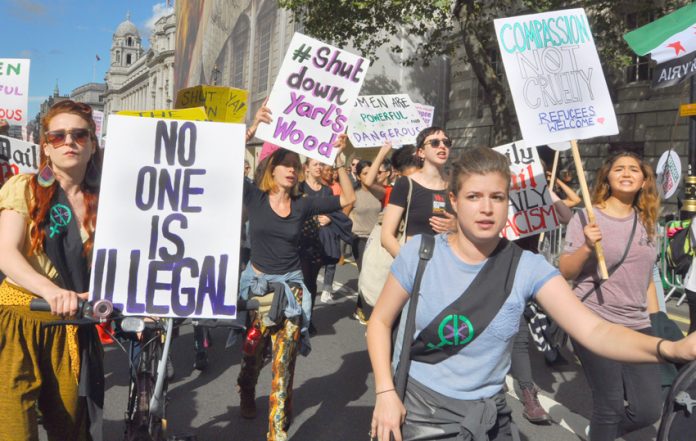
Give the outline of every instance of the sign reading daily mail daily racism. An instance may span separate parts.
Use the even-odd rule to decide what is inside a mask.
[[[28,115],[29,81],[30,59],[12,59],[0,58],[0,119],[6,119],[10,125],[17,125],[26,126],[30,119]]]
[[[113,115],[109,117],[109,137],[105,155],[93,258],[93,267],[90,293],[92,300],[109,299],[127,315],[138,315],[199,318],[231,318],[236,316],[238,257],[241,223],[245,126],[239,124],[169,120]]]
[[[0,186],[12,176],[25,173],[38,173],[40,158],[40,151],[38,145],[9,137],[0,136]]]
[[[379,146],[388,141],[395,145],[415,144],[418,133],[426,127],[421,118],[416,107],[407,94],[396,94],[394,95],[381,95],[359,96],[356,102],[356,109],[351,115],[348,126],[348,135],[354,148]]]
[[[615,114],[589,24],[583,8],[558,11],[499,19],[495,19],[495,28],[506,74],[512,95],[523,138],[528,145],[541,145],[555,142],[590,138],[618,134],[618,129]]]
[[[327,164],[333,164],[336,154],[333,144],[341,133],[345,132],[351,114],[355,107],[355,103],[370,63],[366,59],[296,32],[290,44],[266,105],[271,109],[273,121],[271,124],[260,124],[255,136],[263,140],[306,156]]]
[[[556,229],[560,223],[548,189],[548,183],[544,175],[544,171],[536,147],[527,147],[523,140],[493,148],[498,152],[506,156],[510,160],[511,181],[509,201],[509,210],[507,224],[501,232],[502,236],[510,240],[514,240],[547,231]]]

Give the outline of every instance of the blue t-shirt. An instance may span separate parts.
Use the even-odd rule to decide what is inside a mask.
[[[525,305],[549,279],[559,274],[558,270],[549,264],[543,256],[524,251],[521,257],[514,280],[512,292],[500,310],[482,334],[455,355],[435,364],[412,361],[409,374],[411,378],[439,393],[455,399],[472,400],[491,397],[502,389],[505,377],[509,370],[511,348]],[[436,235],[433,256],[427,266],[421,282],[421,291],[416,314],[416,336],[447,306],[459,298],[482,268],[486,261],[473,265],[467,264],[454,254],[447,241],[447,235]],[[392,265],[391,272],[403,288],[410,293],[415,279],[421,236],[416,236],[405,244]],[[404,330],[405,319],[400,322],[394,350],[394,362],[398,361]]]

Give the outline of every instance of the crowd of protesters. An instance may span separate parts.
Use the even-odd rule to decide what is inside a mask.
[[[453,140],[443,128],[429,126],[418,134],[415,145],[395,149],[386,142],[374,158],[362,157],[342,134],[335,142],[336,162],[330,166],[279,147],[262,159],[252,180],[250,163],[246,162],[243,186],[244,220],[239,298],[272,296],[279,308],[239,315],[246,333],[260,336],[253,347],[245,346],[237,383],[242,418],[257,418],[255,391],[260,372],[270,351],[272,375],[267,440],[286,441],[292,416],[293,378],[298,355],[308,355],[316,328],[312,319],[316,302],[330,304],[340,299],[332,284],[337,265],[355,263],[359,272],[370,272],[363,259],[372,232],[380,225],[379,244],[395,259],[376,305],[368,304],[359,291],[353,317],[366,328],[367,346],[374,373],[376,398],[369,436],[379,440],[513,440],[518,436],[504,392],[504,376],[511,372],[521,387],[525,418],[537,424],[551,420],[538,401],[528,354],[527,308],[541,309],[569,334],[592,391],[593,407],[588,439],[608,441],[655,422],[660,412],[659,362],[696,359],[696,336],[674,342],[655,338],[649,318],[656,290],[652,280],[659,199],[651,166],[632,154],[621,153],[608,158],[598,173],[591,196],[597,219],[590,223],[586,210],[570,213],[580,198],[560,179],[551,195],[560,220],[568,224],[567,241],[557,270],[537,252],[538,236],[512,243],[499,235],[507,222],[511,176],[507,158],[487,147],[464,150],[453,158]],[[102,352],[95,329],[64,326],[43,328],[41,324],[76,313],[78,301],[87,297],[102,163],[90,107],[67,100],[54,105],[42,120],[40,173],[13,177],[0,188],[0,271],[6,275],[0,287],[0,369],[5,380],[0,383],[0,439],[38,439],[38,410],[51,440],[95,439],[91,401],[103,396]],[[408,321],[397,317],[410,305],[426,237],[433,237],[430,260],[421,274],[413,336],[407,334]],[[468,337],[452,344],[438,329],[452,315],[470,318]],[[594,245],[609,234],[616,240],[606,243],[605,258],[611,271],[608,281],[600,283]],[[56,203],[69,208],[73,220],[56,234],[47,214]],[[208,333],[198,325],[195,331],[196,369],[206,369]],[[269,108],[262,105],[246,133],[249,142],[259,126],[274,120]],[[31,312],[27,303],[36,296],[48,300],[52,313]],[[392,373],[405,368],[408,379],[404,393],[397,392]],[[402,352],[410,362],[401,366]],[[317,280],[324,269],[321,287]]]

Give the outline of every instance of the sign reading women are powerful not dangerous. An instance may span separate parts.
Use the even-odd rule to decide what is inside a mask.
[[[381,95],[359,96],[356,102],[356,109],[351,115],[348,130],[348,135],[354,147],[371,147],[378,146],[389,140],[395,145],[415,144],[418,133],[426,127],[422,120],[416,107],[407,94],[396,94],[394,95]]]
[[[10,125],[20,125],[25,126],[29,120],[28,115],[29,81],[30,59],[6,59],[0,58],[0,119],[6,119]]]
[[[369,65],[368,60],[296,32],[291,42],[267,103],[272,112],[273,122],[269,125],[261,123],[255,135],[263,140],[328,164],[333,163],[336,153],[333,144],[341,133],[345,132],[348,120],[353,109]]]
[[[502,58],[523,137],[528,145],[540,145],[549,143],[618,134],[616,118],[588,21],[583,9],[571,9],[495,20],[495,27]]]
[[[109,299],[126,314],[175,317],[218,318],[236,316],[238,258],[240,243],[245,125],[118,116],[109,116],[109,144],[106,150],[94,249],[91,288],[91,299]]]
[[[508,158],[510,162],[511,182],[509,200],[509,210],[507,223],[501,234],[509,240],[514,240],[546,231],[556,229],[560,223],[548,189],[548,185],[536,147],[527,147],[523,141],[519,141],[493,148]]]

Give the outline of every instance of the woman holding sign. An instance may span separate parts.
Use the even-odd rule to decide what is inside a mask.
[[[422,161],[421,169],[407,177],[400,178],[396,183],[390,195],[389,202],[384,211],[381,236],[382,245],[392,256],[396,256],[401,246],[397,236],[398,228],[402,218],[407,217],[405,234],[407,239],[417,234],[435,234],[445,232],[453,229],[453,217],[451,213],[452,209],[447,198],[447,180],[444,168],[449,157],[452,141],[443,129],[436,127],[431,127],[421,131],[418,135],[416,141],[416,154]]]
[[[417,272],[422,236],[417,236],[405,244],[396,258],[368,325],[367,337],[368,349],[375,377],[376,401],[369,435],[381,441],[387,441],[393,433],[395,440],[512,440],[515,430],[503,388],[510,362],[511,340],[516,334],[524,305],[533,298],[577,341],[601,356],[632,363],[655,363],[664,359],[691,360],[696,358],[696,334],[676,342],[658,339],[603,320],[580,302],[558,271],[541,256],[521,249],[499,236],[507,221],[510,174],[507,158],[488,148],[465,150],[453,165],[449,198],[456,213],[458,232],[435,235],[433,253],[421,279],[415,318],[415,332],[408,341],[404,337],[405,320],[400,320],[392,364],[392,326],[410,298]],[[409,352],[408,380],[403,400],[395,389],[391,371],[405,346]],[[449,327],[452,332],[439,333],[439,329]]]
[[[256,417],[255,388],[263,362],[265,347],[271,339],[274,353],[272,362],[273,376],[271,392],[269,398],[269,429],[267,435],[269,441],[286,441],[290,420],[292,389],[295,362],[298,352],[307,355],[310,349],[308,328],[311,317],[311,294],[303,281],[299,251],[299,244],[302,224],[310,217],[339,210],[354,202],[355,196],[352,184],[345,169],[345,159],[342,151],[346,143],[347,135],[341,135],[334,146],[339,150],[337,162],[339,180],[342,192],[340,196],[316,197],[312,198],[300,197],[298,176],[302,168],[299,155],[281,148],[272,154],[257,187],[245,181],[243,202],[248,212],[251,249],[250,263],[242,274],[240,281],[240,297],[246,299],[252,296],[263,296],[268,292],[269,284],[280,284],[284,295],[282,313],[271,325],[267,319],[270,313],[263,320],[257,316],[254,320],[248,333],[241,370],[238,379],[241,415],[246,418]],[[269,112],[263,106],[260,112]]]
[[[651,167],[632,153],[622,152],[608,158],[598,172],[592,195],[592,202],[596,209],[596,223],[588,224],[586,212],[579,212],[570,222],[566,235],[566,247],[560,258],[559,267],[565,278],[574,280],[574,293],[588,308],[607,321],[625,326],[646,335],[653,335],[649,315],[648,305],[647,292],[655,292],[652,277],[653,266],[656,259],[656,226],[660,202],[655,183],[655,178]],[[593,412],[590,424],[590,441],[614,440],[623,434],[652,424],[660,417],[661,401],[661,382],[659,366],[653,363],[635,365],[614,361],[590,351],[585,343],[574,340],[573,347],[582,364],[593,395]],[[605,259],[609,268],[609,279],[603,280],[599,277],[593,245],[603,237],[611,237],[611,241],[603,241]]]
[[[101,155],[97,142],[91,107],[67,100],[54,105],[42,119],[40,171],[38,175],[18,175],[9,180],[0,191],[0,270],[8,276],[0,286],[0,369],[3,379],[0,383],[0,440],[37,440],[37,404],[43,415],[43,423],[50,440],[80,440],[88,438],[88,427],[99,422],[87,411],[103,405],[103,378],[101,346],[94,327],[57,326],[45,328],[41,325],[77,313],[79,300],[87,300],[90,271],[90,255],[94,238],[101,164]],[[51,313],[30,311],[29,302],[36,297],[44,298],[50,304]],[[87,397],[78,394],[78,388],[87,391]]]

